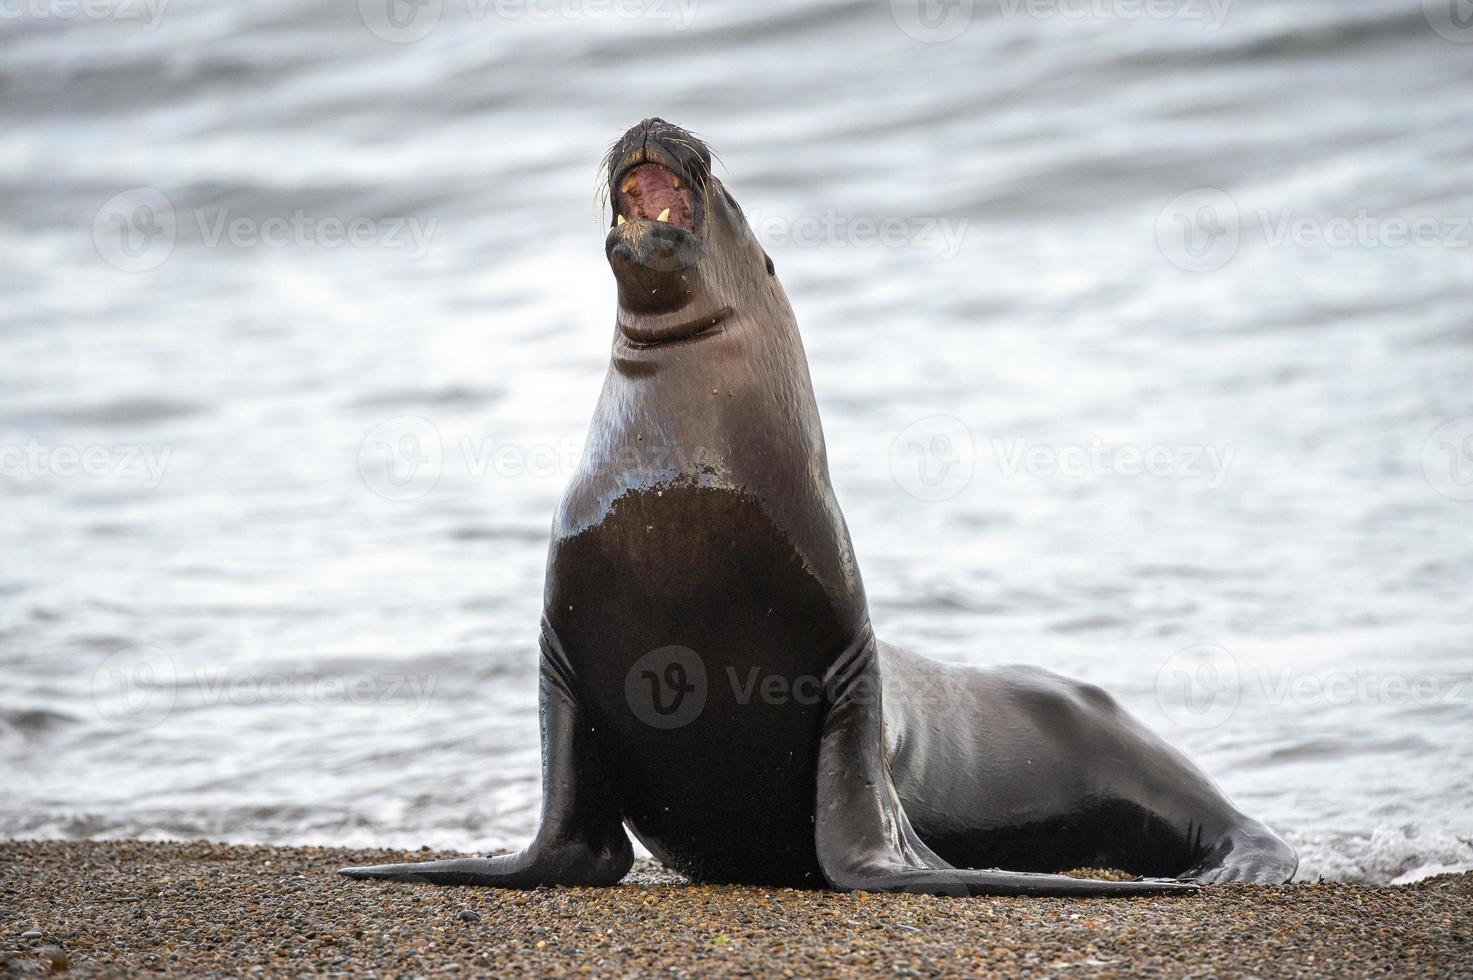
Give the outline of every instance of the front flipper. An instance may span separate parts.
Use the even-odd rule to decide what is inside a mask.
[[[339,870],[339,874],[357,880],[381,880],[408,883],[423,883],[451,886],[475,886],[513,888],[531,888],[556,885],[597,887],[617,884],[628,870],[628,863],[621,864],[616,855],[584,854],[541,859],[533,852],[548,850],[535,844],[530,848],[514,855],[347,868]]]
[[[832,670],[825,687],[835,697],[825,720],[820,750],[816,808],[816,842],[818,858],[826,880],[835,889],[955,895],[1036,896],[1115,896],[1197,891],[1196,884],[1173,880],[1100,881],[1047,874],[954,868],[930,850],[915,833],[903,809],[891,777],[883,733],[880,675],[873,636],[867,634]]]
[[[348,878],[531,889],[542,885],[607,886],[618,883],[633,864],[632,848],[622,826],[622,815],[611,791],[576,696],[571,667],[550,627],[544,621],[539,686],[542,753],[543,797],[540,829],[531,845],[519,853],[503,856],[341,869]]]

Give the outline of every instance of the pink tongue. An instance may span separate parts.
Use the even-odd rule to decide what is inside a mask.
[[[681,193],[673,185],[670,172],[662,168],[652,167],[643,167],[635,175],[640,194],[645,218],[654,218],[667,208],[672,209],[672,218],[681,202]]]
[[[688,231],[692,230],[692,200],[689,187],[675,187],[676,175],[662,166],[651,164],[639,167],[633,174],[635,184],[630,193],[621,193],[621,202],[625,208],[623,212],[632,219],[658,220],[661,214],[669,209],[668,221]]]

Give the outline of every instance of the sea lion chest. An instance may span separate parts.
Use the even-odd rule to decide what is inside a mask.
[[[628,490],[596,524],[553,541],[545,599],[548,621],[566,656],[600,756],[630,827],[660,859],[702,880],[821,885],[812,843],[817,750],[826,706],[824,673],[855,635],[856,624],[842,597],[832,596],[756,498],[739,491],[683,484]]]

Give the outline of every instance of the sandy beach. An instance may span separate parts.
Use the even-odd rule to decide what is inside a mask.
[[[1127,900],[951,899],[691,885],[655,866],[641,865],[621,887],[600,890],[547,889],[525,892],[392,886],[344,881],[333,873],[339,866],[449,855],[190,843],[0,842],[0,959],[10,975],[40,975],[51,969],[81,976],[521,975],[668,976],[907,976],[986,975],[1203,977],[1258,976],[1473,976],[1473,873],[1445,876],[1400,888],[1324,883],[1277,888],[1220,886],[1194,896]]]

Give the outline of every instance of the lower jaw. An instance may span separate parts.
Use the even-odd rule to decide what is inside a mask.
[[[606,253],[617,283],[621,308],[635,315],[657,321],[669,316],[693,316],[702,291],[699,264],[703,250],[702,240],[680,229],[641,222],[638,227],[612,230],[606,243]]]

